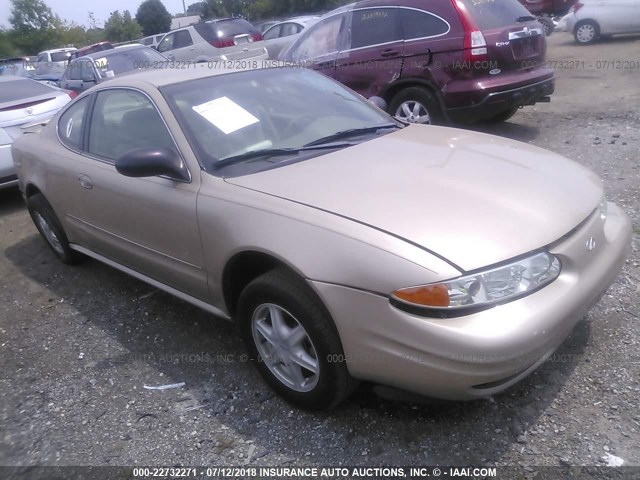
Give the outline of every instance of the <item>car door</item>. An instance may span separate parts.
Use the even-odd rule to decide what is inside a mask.
[[[325,18],[306,30],[298,40],[285,55],[285,59],[313,69],[331,77],[335,77],[336,62],[339,51],[343,48],[347,22],[347,15],[345,11]]]
[[[399,77],[402,69],[403,41],[402,32],[398,15],[398,7],[394,5],[387,6],[371,7],[354,9],[350,15],[350,26],[346,38],[347,47],[339,53],[336,68],[336,79],[367,98],[379,94],[383,87]]]
[[[83,243],[91,250],[109,259],[197,298],[206,299],[208,295],[206,273],[203,268],[203,255],[196,215],[196,197],[200,182],[197,166],[190,165],[195,174],[189,181],[174,179],[165,176],[136,178],[123,176],[115,168],[115,161],[128,151],[141,148],[166,148],[179,152],[173,137],[153,101],[141,91],[128,88],[110,88],[96,92],[84,137],[83,152],[76,155],[76,162],[70,175],[77,180],[68,193],[79,207],[77,224],[82,231]],[[66,131],[67,126],[63,124],[61,128]]]
[[[617,0],[619,11],[617,16],[616,14],[616,31],[623,33],[637,32],[640,31],[640,0]]]
[[[91,60],[83,58],[71,62],[67,68],[60,82],[60,87],[68,90],[72,90],[79,93],[93,86],[97,83],[97,77]]]
[[[166,55],[170,60],[183,61],[193,60],[195,59],[193,39],[187,29],[181,30],[165,35],[164,37],[158,46],[158,51]]]

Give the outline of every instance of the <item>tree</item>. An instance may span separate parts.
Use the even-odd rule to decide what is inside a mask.
[[[13,44],[24,53],[33,54],[38,52],[47,48],[54,48],[58,39],[56,29],[61,23],[58,17],[55,16],[51,10],[43,0],[12,0],[11,14],[9,19],[12,29],[10,36]]]
[[[105,28],[104,32],[107,39],[113,42],[123,42],[137,39],[142,36],[142,31],[140,25],[131,16],[130,12],[126,9],[122,14],[117,10],[113,12],[105,23]]]
[[[171,26],[171,16],[163,4],[160,0],[145,0],[138,9],[136,15],[136,19],[139,24],[140,25],[145,36],[153,35],[169,31]]]

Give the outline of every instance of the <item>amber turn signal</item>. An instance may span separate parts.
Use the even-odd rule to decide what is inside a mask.
[[[408,303],[433,307],[448,307],[450,304],[449,294],[446,286],[442,284],[432,284],[434,285],[429,285],[407,288],[395,291],[393,295],[398,299]]]

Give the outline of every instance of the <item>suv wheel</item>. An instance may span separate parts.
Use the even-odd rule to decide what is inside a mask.
[[[553,21],[550,17],[538,17],[538,21],[543,25],[545,33],[546,36],[550,36],[554,31],[555,27],[555,25]]]
[[[583,45],[590,44],[596,41],[600,34],[599,27],[597,23],[591,20],[587,20],[577,24],[574,31],[574,37],[577,43]]]
[[[438,124],[442,122],[442,116],[438,102],[434,95],[429,91],[423,88],[415,87],[410,87],[399,92],[393,99],[389,108],[389,113],[402,121],[410,123],[431,124]]]
[[[242,293],[239,301],[238,316],[243,339],[252,360],[265,381],[278,393],[288,401],[301,407],[314,410],[322,410],[336,406],[350,394],[357,383],[349,376],[340,340],[334,324],[328,313],[314,293],[306,284],[285,269],[277,269],[266,273],[252,281]]]
[[[35,225],[47,244],[56,255],[63,263],[70,264],[74,264],[83,258],[81,254],[71,249],[65,233],[51,206],[43,195],[39,193],[31,196],[27,200],[27,207],[31,217]]]

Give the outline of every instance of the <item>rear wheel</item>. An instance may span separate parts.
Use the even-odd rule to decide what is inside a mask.
[[[596,22],[589,20],[585,20],[577,24],[574,30],[574,37],[577,43],[583,45],[591,44],[597,40],[600,34],[599,26]]]
[[[538,21],[543,25],[545,33],[546,36],[550,36],[553,32],[555,27],[555,25],[553,21],[550,17],[538,17]]]
[[[305,283],[285,269],[278,269],[266,273],[252,281],[241,294],[239,301],[238,316],[243,339],[251,358],[259,372],[270,387],[291,403],[312,410],[323,410],[336,406],[349,395],[357,384],[348,373],[340,340],[335,326],[327,311],[314,293]]]
[[[399,92],[392,100],[389,109],[389,113],[399,119],[409,123],[432,124],[441,124],[443,120],[440,106],[434,94],[426,89],[418,87],[410,87]]]
[[[34,223],[47,244],[60,260],[67,264],[74,264],[83,258],[81,254],[71,249],[65,233],[50,204],[42,194],[39,193],[31,196],[27,200],[27,208]]]

